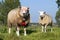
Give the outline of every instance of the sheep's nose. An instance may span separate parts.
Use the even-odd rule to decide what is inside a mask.
[[[23,13],[24,16],[26,13]]]

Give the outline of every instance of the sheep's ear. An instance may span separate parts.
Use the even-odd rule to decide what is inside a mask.
[[[46,12],[43,13],[46,14]]]
[[[27,9],[29,10],[29,6]]]
[[[21,6],[19,6],[17,7],[21,9]]]
[[[20,8],[21,10],[21,5]]]

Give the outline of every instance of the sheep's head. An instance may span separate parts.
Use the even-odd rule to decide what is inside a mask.
[[[20,12],[21,17],[22,15],[24,22],[26,19],[29,15],[29,7],[22,6]]]
[[[20,11],[20,15],[24,17],[27,16],[28,16],[29,12],[29,8],[27,7],[22,6]]]
[[[39,11],[39,12],[41,19],[43,19],[45,15],[45,11]]]

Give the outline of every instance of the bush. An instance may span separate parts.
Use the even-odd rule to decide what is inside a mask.
[[[59,9],[56,14],[55,20],[56,18],[56,22],[60,27],[60,9]]]

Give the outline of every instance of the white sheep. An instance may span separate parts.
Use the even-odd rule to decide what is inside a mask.
[[[46,32],[46,28],[48,25],[52,27],[53,22],[51,16],[49,15],[44,11],[39,11],[40,14],[39,19],[39,24],[41,24],[42,28],[42,32]],[[52,33],[52,29],[51,27],[51,31]]]

